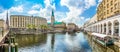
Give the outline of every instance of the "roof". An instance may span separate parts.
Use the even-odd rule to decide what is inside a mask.
[[[62,24],[64,22],[59,22],[55,21],[54,24],[55,25]],[[50,24],[52,23],[47,23]]]
[[[103,38],[107,37],[107,35],[103,34],[96,33],[92,33],[92,35],[93,35]]]

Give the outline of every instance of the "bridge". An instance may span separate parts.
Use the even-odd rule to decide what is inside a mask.
[[[0,46],[2,46],[4,44],[5,40],[8,36],[9,30],[8,30],[4,32],[3,31],[3,36],[1,33],[0,36]]]

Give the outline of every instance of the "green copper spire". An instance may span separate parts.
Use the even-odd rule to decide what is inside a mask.
[[[52,8],[52,15],[54,18],[54,12]]]

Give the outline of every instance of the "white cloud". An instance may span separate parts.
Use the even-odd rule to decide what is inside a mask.
[[[68,23],[70,22],[75,23],[79,25],[80,23],[82,25],[83,24],[85,20],[85,17],[81,17],[80,15],[86,10],[90,8],[91,6],[95,6],[96,4],[96,0],[75,0],[77,1],[71,0],[61,0],[60,4],[63,6],[66,6],[69,10],[70,11],[66,13],[67,15],[66,16],[68,17],[61,19],[64,21]],[[84,21],[83,22],[83,20],[84,20]],[[82,21],[82,24],[81,23]]]
[[[50,21],[50,20],[52,8],[55,10],[56,10],[55,5],[55,3],[52,4],[54,5],[49,4],[53,1],[49,0],[45,0],[44,2],[45,4],[45,8],[40,8],[40,12],[39,15],[47,19],[49,23]]]
[[[0,14],[0,19],[2,19],[6,20],[7,10],[5,10],[1,13]],[[10,14],[8,10],[8,18]]]
[[[23,5],[22,5],[15,7],[11,7],[10,10],[10,12],[23,12]]]
[[[29,13],[28,14],[32,15],[37,14],[40,12],[36,10],[31,10],[27,12]]]
[[[25,10],[25,12],[23,8],[28,6],[21,5],[13,7],[12,7],[9,9],[11,13],[13,12],[26,13],[32,15],[38,15],[47,19],[49,23],[51,18],[51,12],[53,7],[55,11],[55,17],[57,21],[64,21],[68,23],[70,22],[77,23],[79,25],[83,24],[85,21],[89,19],[89,18],[82,17],[81,15],[84,11],[88,9],[92,6],[95,6],[96,4],[96,0],[74,0],[76,1],[72,0],[61,0],[60,3],[62,6],[66,6],[67,7],[69,11],[68,12],[64,12],[56,11],[55,4],[54,2],[52,6],[51,3],[55,0],[44,0],[45,6],[45,8],[42,7],[42,5],[36,4],[32,6],[29,10]],[[0,16],[2,19],[1,15],[2,16],[4,17],[6,13],[4,12],[2,13],[0,13]],[[102,0],[98,0],[100,1]]]
[[[95,6],[96,4],[96,0],[85,0],[85,8],[90,8],[91,6]]]
[[[103,1],[104,0],[98,0],[99,3]]]
[[[40,9],[42,6],[40,4],[36,4],[32,6],[32,9]]]

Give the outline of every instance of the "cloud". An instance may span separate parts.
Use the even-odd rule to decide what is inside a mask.
[[[33,3],[29,1],[30,2],[25,1],[28,3],[18,5],[14,5],[9,9],[8,9],[11,13],[12,14],[16,14],[20,15],[18,14],[31,15],[35,15],[43,17],[47,19],[49,23],[51,19],[51,15],[52,7],[54,9],[55,13],[56,22],[57,21],[63,21],[69,23],[70,22],[75,23],[79,25],[82,25],[85,21],[89,19],[90,18],[87,18],[83,16],[81,16],[83,12],[93,6],[96,6],[97,2],[96,4],[96,0],[74,0],[76,1],[72,0],[60,0],[60,6],[64,6],[68,8],[68,11],[65,12],[61,11],[57,11],[55,5],[55,3],[56,5],[55,0],[44,0],[44,4],[35,3],[33,5]],[[6,12],[2,12],[1,14],[0,12],[0,16],[1,16],[5,15],[5,13]],[[1,8],[3,7],[0,7],[0,11],[1,9],[4,11],[4,9]],[[100,2],[101,0],[98,1]],[[17,1],[19,0],[15,0]],[[0,17],[2,18],[4,17]],[[44,8],[43,6],[44,5]]]
[[[71,0],[61,0],[60,4],[63,6],[66,6],[69,10],[70,11],[66,13],[66,16],[68,17],[61,19],[64,21],[68,23],[70,22],[75,23],[79,25],[81,25],[86,21],[82,21],[85,20],[85,17],[81,17],[81,16],[83,12],[91,7],[96,5],[96,0],[75,0],[77,1]],[[80,23],[81,22],[83,23]]]
[[[104,0],[98,0],[99,3],[103,1]]]
[[[5,21],[7,12],[5,9],[1,14],[0,12],[0,19],[4,19]]]
[[[27,12],[29,13],[27,14],[34,15],[39,13],[39,11],[35,10],[31,10]]]
[[[95,6],[96,4],[96,0],[85,0],[85,8],[90,8],[91,6]]]
[[[16,7],[12,7],[8,10],[10,10],[10,12],[23,12],[23,5],[21,5]]]
[[[54,1],[50,0],[46,0],[44,1],[45,5],[45,8],[40,8],[40,16],[41,16],[47,19],[48,22],[50,22],[51,18],[50,19],[51,16],[51,12],[53,8],[55,12],[55,9],[56,11],[55,4],[54,2],[52,6],[51,3],[52,2]]]
[[[39,4],[35,4],[37,5],[33,5],[32,8],[33,9],[39,9],[43,7]]]

